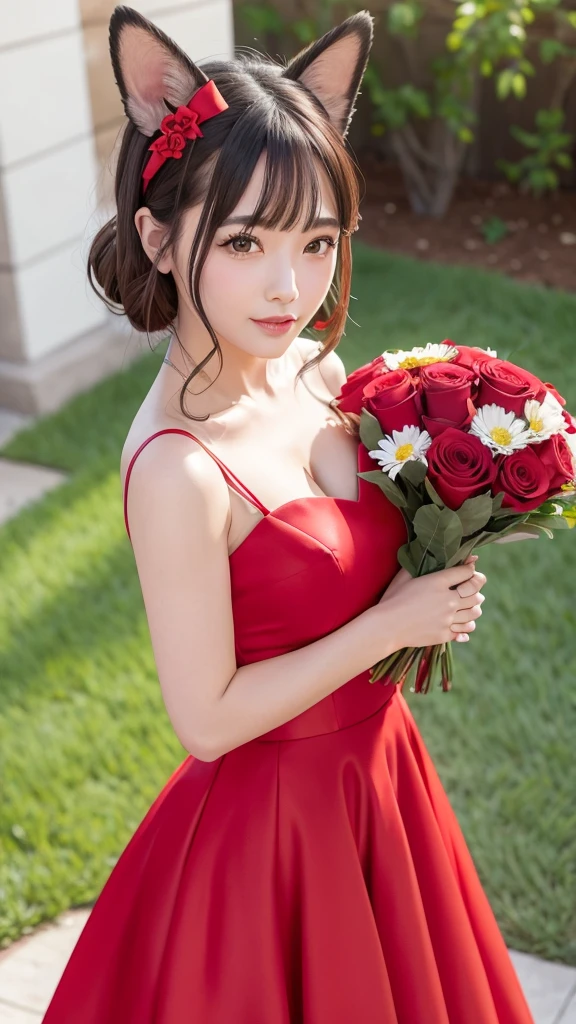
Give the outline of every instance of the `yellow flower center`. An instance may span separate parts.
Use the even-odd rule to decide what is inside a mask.
[[[406,369],[410,369],[419,366],[432,364],[441,361],[450,361],[452,357],[440,356],[425,356],[421,357],[409,356],[399,363],[399,368]]]
[[[490,432],[491,437],[495,443],[504,446],[509,446],[512,441],[512,436],[509,430],[504,427],[494,427]]]
[[[414,450],[414,446],[410,443],[406,443],[398,448],[396,451],[395,456],[397,462],[402,462],[407,460],[412,454]]]
[[[530,429],[534,432],[538,433],[542,431],[544,426],[543,419],[539,418],[532,418],[529,422]]]

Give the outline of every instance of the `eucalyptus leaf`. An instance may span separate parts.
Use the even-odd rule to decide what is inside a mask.
[[[419,508],[422,507],[423,501],[423,496],[421,490],[417,488],[407,479],[403,479],[403,486],[406,494],[407,502],[407,513],[413,520]]]
[[[513,516],[519,519],[525,519],[528,513],[519,513],[510,507],[505,507],[497,510],[492,513],[492,520],[498,520],[504,518]]]
[[[473,551],[477,542],[477,537],[467,539],[449,559],[446,564],[446,567],[452,567],[463,563],[466,559]]]
[[[361,441],[369,451],[378,449],[378,442],[383,439],[384,435],[381,427],[376,417],[365,408],[361,412],[359,424],[359,432]]]
[[[399,508],[406,508],[408,504],[407,500],[403,492],[389,476],[381,470],[361,472],[356,475],[378,485],[390,501]]]
[[[418,568],[418,576],[424,576],[443,568],[443,564],[439,564],[438,560],[429,552],[425,552],[425,553]]]
[[[462,527],[458,514],[448,508],[440,509],[435,505],[430,504],[420,507],[414,519],[414,527],[417,536],[427,550],[443,564],[458,550],[462,537]]]
[[[469,543],[473,542],[473,546],[471,550],[481,547],[496,540],[498,535],[487,530],[481,531],[472,538],[468,538],[462,546],[457,554],[466,551]],[[451,560],[451,565],[459,564],[459,560],[465,560],[470,551],[467,552],[462,559]]]
[[[501,508],[502,504],[505,494],[505,492],[501,491],[493,498],[493,512],[495,513]]]
[[[404,463],[399,472],[399,476],[408,481],[416,487],[421,487],[426,477],[427,469],[427,465],[423,462],[419,460],[412,460]]]
[[[568,529],[570,528],[567,520],[561,515],[546,515],[542,514],[534,515],[534,514],[525,519],[525,524],[547,527],[552,530],[559,529]]]
[[[542,533],[544,533],[551,539],[553,539],[553,532],[545,526],[539,526],[532,524],[523,523],[520,527],[515,525],[503,531],[499,536],[509,536],[517,533],[530,534],[534,536],[538,536]]]
[[[424,480],[424,485],[427,492],[434,504],[441,508],[445,508],[445,503],[444,503],[435,489],[427,476]]]
[[[475,533],[487,524],[493,513],[493,501],[490,494],[483,494],[465,500],[461,506],[456,512],[462,525],[462,533],[464,537],[468,537]]]
[[[417,565],[412,558],[410,550],[410,544],[404,544],[398,549],[397,556],[400,566],[408,571],[413,578],[417,575]]]

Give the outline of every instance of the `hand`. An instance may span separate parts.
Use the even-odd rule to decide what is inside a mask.
[[[415,579],[403,568],[398,572],[378,603],[392,616],[392,628],[394,632],[395,650],[404,647],[426,646],[448,642],[455,639],[461,642],[469,641],[469,633],[477,628],[475,620],[482,614],[481,605],[485,598],[479,591],[487,581],[485,575],[474,568],[478,556],[472,555],[461,565],[438,571]]]

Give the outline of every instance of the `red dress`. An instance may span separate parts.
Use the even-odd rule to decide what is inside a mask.
[[[368,669],[292,720],[208,763],[188,755],[165,784],[113,868],[71,955],[46,1014],[43,1024],[534,1024],[504,942],[456,818],[403,695],[397,688],[368,682]],[[323,637],[377,602],[398,568],[396,553],[406,534],[402,516],[377,487],[359,477],[358,500],[309,496],[268,511],[212,453],[230,485],[254,503],[265,515],[230,557],[237,665],[269,659]],[[147,438],[132,458],[126,479],[124,503],[133,462],[143,447],[159,434],[189,432],[175,427]],[[373,469],[372,459],[359,442],[358,470]]]

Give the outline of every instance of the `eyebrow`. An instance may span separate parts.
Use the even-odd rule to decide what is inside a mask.
[[[311,227],[310,230],[323,227],[333,227],[337,229],[341,226],[335,218],[329,217],[319,217]],[[251,223],[250,216],[246,215],[247,216],[238,216],[229,218],[222,223],[221,227],[233,225],[241,225],[245,226]],[[258,223],[253,226],[260,226],[260,224]]]

